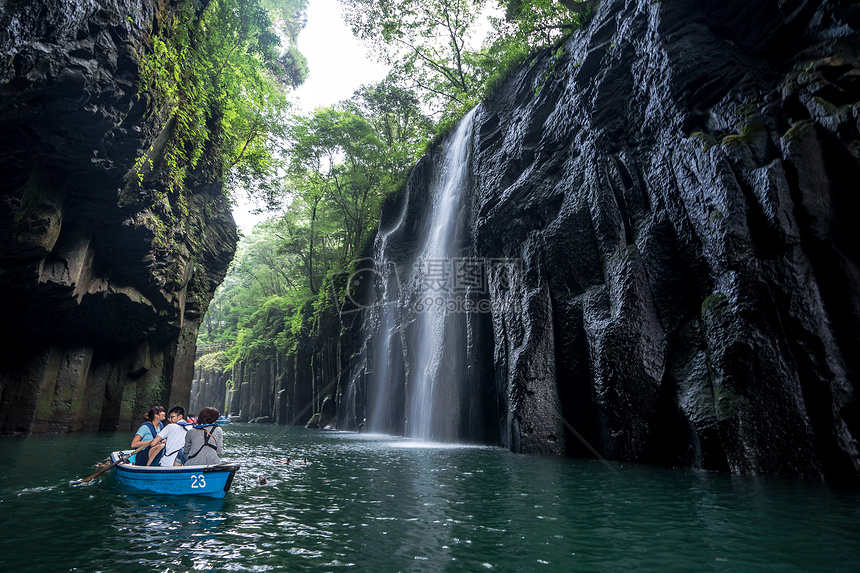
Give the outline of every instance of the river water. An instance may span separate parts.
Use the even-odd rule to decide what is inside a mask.
[[[92,465],[113,449],[127,448],[131,436],[109,433],[0,439],[0,453],[7,464],[0,477],[0,571],[119,571],[365,571],[379,573],[399,571],[779,571],[860,571],[860,491],[792,481],[746,478],[692,471],[510,454],[503,449],[416,443],[404,438],[257,425],[233,424],[225,427],[225,459],[243,465],[226,499],[163,497],[121,489],[109,473],[83,486],[68,483],[93,473]],[[308,464],[276,465],[272,462],[289,455]],[[267,477],[267,485],[256,485],[259,474]]]

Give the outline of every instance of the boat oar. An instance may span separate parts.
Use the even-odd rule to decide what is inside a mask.
[[[123,456],[120,456],[120,459],[102,468],[95,473],[81,480],[74,481],[69,483],[74,485],[82,483],[86,483],[110,469],[123,461]],[[133,455],[150,446],[147,444],[142,446],[141,446],[128,455]]]

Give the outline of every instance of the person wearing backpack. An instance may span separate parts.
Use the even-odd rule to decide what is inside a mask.
[[[181,466],[188,459],[184,451],[185,435],[192,424],[185,420],[185,409],[181,406],[176,406],[168,412],[167,422],[168,423],[158,434],[152,443],[156,445],[164,440],[163,455],[159,464],[164,467]],[[152,449],[150,455],[154,457],[158,454]]]
[[[134,436],[131,446],[132,449],[136,449],[146,444],[148,447],[135,454],[134,465],[148,466],[149,465],[157,465],[160,461],[160,457],[163,453],[164,445],[153,444],[158,433],[163,427],[162,421],[166,418],[163,406],[154,406],[145,414],[143,423]],[[154,455],[150,456],[151,448],[155,448]]]
[[[220,426],[216,423],[219,413],[217,409],[210,407],[206,407],[201,410],[197,417],[197,423],[186,433],[184,451],[189,456],[185,465],[213,465],[221,462],[223,432]]]

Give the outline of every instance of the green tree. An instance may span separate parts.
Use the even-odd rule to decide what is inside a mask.
[[[421,109],[420,102],[414,92],[398,86],[394,78],[390,76],[378,84],[362,86],[345,105],[351,110],[365,118],[385,146],[390,165],[389,170],[395,179],[403,177],[424,151],[427,141],[432,137],[434,125]]]
[[[324,201],[326,189],[310,171],[305,173],[292,173],[290,202],[284,215],[279,218],[279,230],[277,236],[280,240],[278,247],[279,252],[293,257],[300,271],[301,283],[314,295],[318,293],[325,274],[335,262],[337,247],[342,241],[343,232],[330,209],[328,204]]]
[[[496,33],[490,41],[497,42],[501,40],[503,44],[517,43],[531,48],[550,45],[562,36],[581,27],[582,21],[589,16],[596,2],[589,0],[502,0],[500,3],[505,10],[505,18],[491,18]]]
[[[339,263],[345,263],[359,252],[362,241],[371,230],[371,217],[377,213],[382,198],[392,190],[400,173],[392,173],[392,167],[398,163],[387,154],[389,150],[369,120],[345,106],[338,106],[333,108],[318,109],[310,115],[295,117],[290,130],[290,160],[288,170],[295,189],[308,207],[312,225],[318,220],[320,208],[336,210],[340,217],[343,239],[337,259]],[[318,284],[311,289],[315,292]]]
[[[308,4],[308,0],[261,0],[260,4],[268,13],[273,22],[278,34],[288,38],[290,45],[295,45],[299,34],[306,24],[306,9]]]
[[[421,94],[423,101],[439,114],[440,124],[448,125],[459,118],[465,110],[472,106],[515,66],[523,62],[539,48],[553,44],[561,37],[578,28],[595,3],[587,0],[502,0],[496,3],[489,0],[341,0],[346,10],[346,18],[354,33],[392,66],[392,76],[398,84]],[[479,30],[491,30],[480,46]],[[504,9],[504,17],[497,15],[500,9]]]
[[[469,50],[469,35],[476,18],[486,3],[486,0],[341,0],[345,7],[346,20],[356,36],[372,46],[387,62],[395,67],[399,80],[411,82],[414,88],[424,95],[426,102],[435,104],[442,109],[463,106],[480,86],[476,85],[474,69],[466,54]]]
[[[310,295],[301,285],[301,262],[281,248],[283,221],[279,218],[274,218],[257,225],[250,233],[242,238],[227,275],[219,287],[206,315],[201,329],[200,342],[235,341],[239,331],[246,327],[251,317],[266,300],[277,297],[285,298],[306,297]]]
[[[278,13],[283,22],[290,13],[293,20],[303,21],[304,0],[265,0],[267,8],[258,0],[179,0],[163,7],[158,27],[152,35],[150,48],[140,60],[141,92],[151,98],[154,124],[157,130],[172,128],[166,155],[166,182],[169,191],[179,197],[187,174],[195,168],[208,147],[214,148],[218,164],[209,166],[218,176],[233,172],[237,180],[252,187],[251,181],[265,182],[277,166],[276,141],[288,107],[284,90],[301,83],[308,72],[305,60],[292,45],[281,50],[281,38],[270,14]],[[142,178],[148,156],[143,155],[137,169]]]

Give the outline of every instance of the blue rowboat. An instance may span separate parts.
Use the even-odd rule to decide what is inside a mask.
[[[231,485],[239,465],[223,463],[214,465],[199,465],[166,467],[158,466],[135,466],[129,461],[122,461],[114,467],[114,474],[118,483],[136,489],[171,495],[199,495],[220,498],[225,496]],[[111,462],[115,462],[123,456],[127,457],[133,450],[111,452]]]

